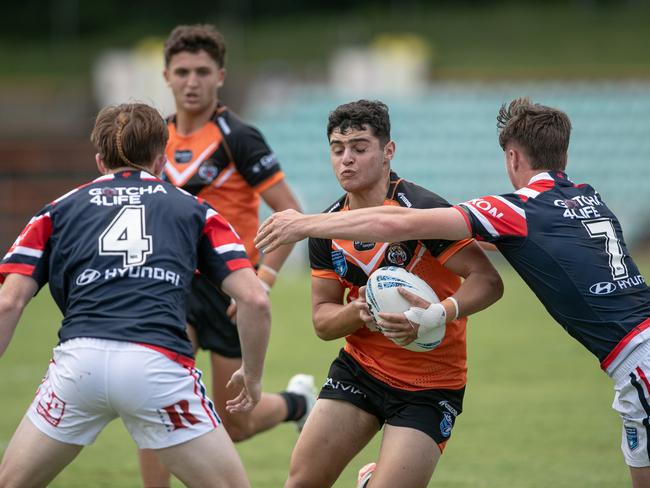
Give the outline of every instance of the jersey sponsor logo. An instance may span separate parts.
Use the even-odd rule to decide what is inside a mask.
[[[352,394],[361,396],[366,397],[365,393],[357,387],[353,385],[343,383],[330,377],[328,377],[324,383],[323,388],[330,388],[336,390],[341,390],[345,392],[348,392]]]
[[[477,198],[466,202],[496,218],[502,218],[504,214],[487,200],[481,198]]]
[[[440,428],[441,434],[445,437],[449,437],[451,433],[453,426],[453,420],[452,416],[448,411],[443,412],[443,418],[440,424]]]
[[[400,192],[397,193],[397,197],[407,208],[411,208],[413,206],[412,204],[405,195],[404,193]]]
[[[618,290],[624,290],[645,284],[645,278],[641,275],[637,275],[632,277],[617,280],[616,282],[598,282],[590,286],[589,290],[591,294],[598,295],[605,295],[610,294]]]
[[[638,437],[638,433],[636,427],[625,426],[625,430],[628,446],[631,450],[635,450],[639,446]]]
[[[614,292],[617,288],[615,284],[611,282],[600,282],[592,285],[589,289],[590,293],[597,295],[604,295],[609,294]]]
[[[92,269],[88,268],[81,272],[77,277],[75,281],[76,285],[81,286],[85,286],[90,284],[100,279],[101,275],[99,271]]]
[[[167,282],[177,287],[180,287],[180,275],[172,271],[157,267],[145,266],[130,266],[123,268],[111,268],[104,270],[104,280],[108,280],[120,278],[135,279],[149,279]]]
[[[410,259],[410,254],[408,249],[405,244],[399,243],[393,243],[395,244],[390,244],[386,252],[386,260],[390,263],[397,266],[404,266]]]
[[[370,242],[354,241],[354,249],[357,251],[365,251],[372,250],[375,246],[376,242]]]
[[[155,185],[126,187],[91,188],[88,192],[91,197],[90,202],[98,206],[107,206],[136,205],[141,204],[141,196],[146,194],[167,193],[162,184]]]
[[[598,206],[602,206],[603,204],[598,195],[595,194],[591,196],[583,195],[579,195],[570,199],[557,199],[553,202],[555,206],[565,209],[563,213],[563,217],[571,219],[584,219],[601,217],[601,215],[596,208]]]
[[[192,150],[176,150],[174,156],[175,162],[181,164],[189,163],[191,161],[193,154]]]
[[[347,273],[348,267],[347,262],[344,255],[342,251],[338,250],[332,250],[331,253],[331,257],[334,268],[335,273],[342,277]]]

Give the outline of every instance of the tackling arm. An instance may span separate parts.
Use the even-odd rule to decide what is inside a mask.
[[[435,239],[458,240],[471,237],[471,233],[464,217],[457,209],[451,208],[425,209],[416,209],[391,206],[380,206],[349,211],[324,214],[304,215],[291,210],[272,215],[261,227],[255,241],[258,248],[265,250],[272,250],[283,244],[295,242],[307,237],[383,242]]]
[[[0,356],[2,356],[10,342],[18,322],[25,307],[38,290],[38,286],[35,280],[30,277],[17,274],[9,274],[6,278],[4,285],[0,289]]]
[[[328,341],[343,337],[353,333],[365,325],[360,317],[359,304],[354,301],[347,304],[343,304],[344,289],[338,281],[324,278],[312,277],[312,318],[315,330],[319,338]]]

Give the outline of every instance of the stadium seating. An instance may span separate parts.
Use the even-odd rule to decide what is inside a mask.
[[[650,195],[650,84],[630,82],[492,83],[435,83],[424,93],[412,98],[378,97],[389,105],[392,119],[392,135],[398,146],[393,168],[402,176],[433,190],[454,203],[482,194],[510,192],[510,185],[503,170],[503,154],[497,142],[495,118],[500,105],[518,96],[530,96],[536,101],[565,110],[574,124],[569,156],[569,175],[576,182],[588,181],[601,192],[605,201],[619,216],[629,241],[648,236],[650,219],[645,207]],[[288,89],[283,96],[264,100],[256,99],[246,114],[261,129],[278,155],[306,210],[313,212],[322,210],[342,193],[330,169],[325,130],[329,112],[339,104],[359,98],[336,95],[324,86]]]

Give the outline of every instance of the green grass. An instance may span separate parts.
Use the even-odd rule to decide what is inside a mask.
[[[616,487],[629,485],[629,477],[620,452],[620,421],[610,407],[613,396],[612,382],[600,371],[596,360],[551,320],[520,279],[505,266],[502,270],[506,286],[506,296],[493,307],[470,319],[468,331],[469,379],[464,409],[430,485],[458,488],[546,488]],[[290,376],[299,371],[313,374],[321,381],[342,342],[325,343],[315,337],[310,324],[308,279],[305,275],[284,276],[273,293],[274,323],[265,376],[265,388],[271,391],[281,390]],[[24,412],[45,369],[56,338],[59,315],[45,291],[28,308],[7,353],[0,361],[0,395],[3,413],[0,417],[0,449],[4,448]],[[109,487],[138,487],[140,483],[134,444],[120,422],[116,420],[101,434],[96,444],[89,447],[50,485],[54,488]],[[238,445],[254,488],[276,488],[283,485],[296,435],[291,425],[286,424]],[[336,487],[353,487],[358,468],[377,457],[378,437],[353,461],[337,483]],[[205,371],[206,357],[202,354],[198,363]],[[645,260],[646,273],[650,266]]]

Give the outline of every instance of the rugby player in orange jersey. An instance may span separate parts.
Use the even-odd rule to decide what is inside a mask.
[[[166,150],[167,161],[163,177],[177,186],[205,200],[231,223],[239,235],[265,289],[269,291],[293,246],[285,246],[265,256],[262,264],[253,240],[259,223],[258,212],[261,198],[274,211],[300,208],[285,179],[277,159],[259,131],[243,121],[219,101],[218,95],[225,79],[225,42],[220,33],[211,25],[176,26],[167,40],[164,48],[165,66],[164,76],[175,98],[176,113],[168,119],[169,141]],[[297,428],[301,428],[314,402],[313,377],[306,375],[297,375],[290,379],[287,391],[275,394],[264,393],[259,403],[252,412],[231,414],[225,408],[226,401],[237,393],[228,383],[232,373],[240,368],[242,357],[237,329],[232,319],[237,305],[199,274],[194,279],[188,301],[188,322],[194,345],[210,351],[212,370],[212,396],[225,428],[236,443],[285,421],[295,421]],[[141,465],[145,486],[169,486],[169,476],[152,452],[140,451]]]
[[[286,487],[324,487],[333,485],[345,467],[383,426],[384,432],[378,460],[360,472],[359,486],[426,487],[461,410],[466,380],[466,316],[486,308],[501,297],[503,289],[499,275],[473,239],[457,241],[433,240],[394,242],[367,242],[323,239],[310,239],[309,246],[312,275],[312,314],[316,335],[325,340],[345,339],[345,346],[333,363],[315,406],[303,429],[293,453]],[[421,208],[450,207],[443,198],[396,175],[389,166],[397,148],[391,138],[388,108],[381,102],[361,100],[340,106],[330,114],[327,133],[333,170],[346,194],[329,208],[326,212],[343,212],[353,209],[385,205]],[[363,295],[363,288],[374,269],[387,265],[404,267],[427,281],[442,300],[435,308],[438,323],[446,322],[446,334],[440,346],[428,352],[412,352],[392,342],[409,343],[417,337],[417,324],[385,322],[383,334],[373,325]],[[429,304],[411,294],[410,299],[415,306]],[[463,303],[460,317],[457,302]]]

